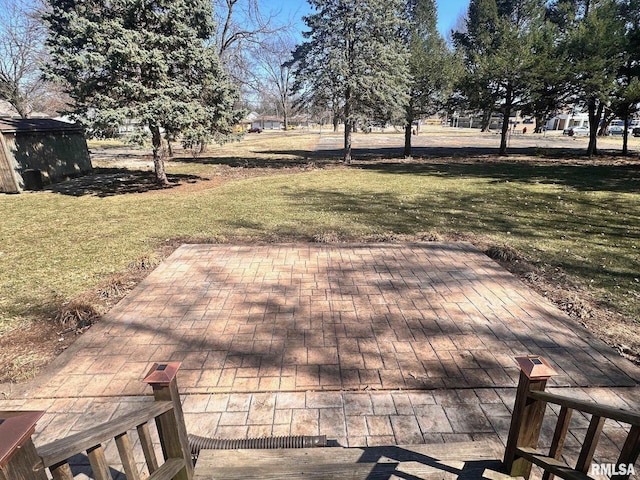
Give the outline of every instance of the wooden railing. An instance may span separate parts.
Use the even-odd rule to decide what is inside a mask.
[[[513,476],[529,478],[533,463],[544,470],[543,480],[551,480],[554,475],[569,480],[585,480],[590,478],[588,474],[605,421],[609,419],[630,425],[630,429],[616,463],[610,469],[613,473],[612,480],[622,480],[628,478],[640,453],[640,414],[626,410],[578,400],[544,391],[547,380],[556,373],[545,360],[538,356],[516,358],[521,370],[504,460],[505,470]],[[571,467],[560,460],[566,436],[568,432],[572,414],[576,410],[592,416],[575,467]],[[561,407],[548,454],[541,453],[537,449],[547,402]]]
[[[36,449],[31,438],[37,421],[45,412],[0,412],[0,480],[47,480],[47,468],[55,480],[73,480],[73,474],[69,462],[70,458],[80,453],[86,452],[95,480],[112,480],[111,472],[104,453],[104,444],[114,439],[127,480],[138,480],[142,478],[137,469],[129,432],[136,429],[150,476],[148,480],[191,480],[193,476],[193,467],[176,379],[179,363],[154,364],[144,381],[152,386],[155,401],[133,412],[87,430],[50,443]],[[150,427],[155,422],[165,462],[159,463],[153,446]]]
[[[36,449],[31,438],[38,420],[45,412],[0,412],[0,480],[47,480],[47,468],[55,480],[71,480],[73,476],[68,460],[75,455],[86,451],[95,480],[112,480],[105,456],[104,444],[114,438],[127,480],[137,480],[141,478],[136,466],[129,432],[136,429],[151,480],[192,480],[193,467],[176,379],[179,363],[154,364],[144,381],[152,386],[155,401],[131,413]],[[631,425],[615,466],[612,480],[628,479],[632,467],[640,454],[640,414],[545,392],[546,382],[555,372],[543,358],[535,356],[518,358],[521,370],[504,459],[505,470],[511,475],[529,478],[533,463],[544,470],[543,480],[550,480],[555,475],[568,480],[586,480],[605,421],[609,419]],[[592,416],[575,468],[571,467],[559,460],[574,409]],[[549,453],[541,453],[537,448],[547,403],[561,406]],[[155,422],[165,462],[159,464],[150,435],[150,425]]]

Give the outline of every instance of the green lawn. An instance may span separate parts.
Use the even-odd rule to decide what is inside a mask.
[[[309,239],[324,233],[356,240],[363,235],[397,233],[413,234],[424,231],[474,233],[513,247],[535,262],[558,266],[628,317],[640,318],[640,170],[638,165],[615,167],[521,163],[448,163],[444,161],[425,164],[383,163],[359,164],[349,167],[235,180],[210,189],[188,192],[175,190],[106,196],[71,196],[48,192],[0,196],[0,332],[13,328],[22,320],[49,312],[63,301],[97,285],[172,237],[250,238],[260,240],[287,237]],[[184,165],[184,173],[216,172],[216,164],[196,160]],[[175,173],[182,170],[179,163],[170,169]]]

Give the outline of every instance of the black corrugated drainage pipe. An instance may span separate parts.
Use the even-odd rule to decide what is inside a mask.
[[[223,450],[236,449],[264,449],[297,448],[327,447],[327,439],[326,435],[316,436],[286,436],[248,439],[218,439],[210,438],[189,434],[188,439],[190,446],[193,459],[196,460],[201,449]]]

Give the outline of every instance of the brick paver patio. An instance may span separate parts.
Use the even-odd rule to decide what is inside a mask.
[[[184,393],[224,393],[324,390],[479,388],[484,387],[514,387],[519,372],[513,360],[516,355],[541,354],[553,363],[560,374],[551,383],[557,386],[635,386],[638,370],[596,339],[470,244],[462,243],[429,243],[425,244],[340,246],[306,245],[229,246],[183,245],[59,360],[65,365],[29,395],[44,398],[136,395],[145,392],[140,380],[153,361],[183,361],[179,382]]]
[[[623,359],[471,245],[464,243],[428,243],[404,245],[186,245],[180,248],[66,352],[37,381],[18,387],[8,400],[0,400],[0,409],[42,409],[48,412],[38,424],[36,442],[40,445],[115,417],[149,400],[149,389],[140,381],[153,362],[183,361],[178,380],[189,432],[223,439],[322,433],[343,446],[362,446],[506,439],[518,373],[514,356],[539,353],[552,362],[560,375],[550,380],[550,388],[570,396],[638,410],[640,369]],[[614,459],[624,440],[624,428],[616,422],[607,423],[597,459]],[[578,414],[567,439],[566,456],[576,456],[589,420]],[[543,433],[550,440],[556,411],[546,417]],[[115,445],[109,446],[108,456],[118,462]]]

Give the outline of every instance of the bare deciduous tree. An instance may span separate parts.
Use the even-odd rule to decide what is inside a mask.
[[[277,100],[278,110],[283,114],[284,128],[288,130],[292,106],[293,84],[294,80],[291,62],[292,56],[291,52],[295,49],[296,42],[286,31],[272,34],[270,39],[265,39],[260,45],[252,49],[252,56],[255,61],[251,79],[252,87],[258,92],[267,92],[269,96]]]
[[[216,20],[218,29],[216,39],[219,55],[223,65],[244,99],[256,98],[256,92],[260,93],[257,97],[264,97],[265,73],[263,63],[263,50],[271,51],[281,34],[285,35],[290,28],[291,21],[283,22],[279,11],[260,9],[259,0],[213,0]]]
[[[0,9],[4,12],[0,19],[0,97],[12,105],[21,117],[26,118],[35,110],[51,113],[61,109],[64,104],[64,97],[56,86],[43,80],[40,67],[46,56],[45,44],[46,32],[41,21],[38,6],[31,3],[23,3],[13,0],[0,0]]]

